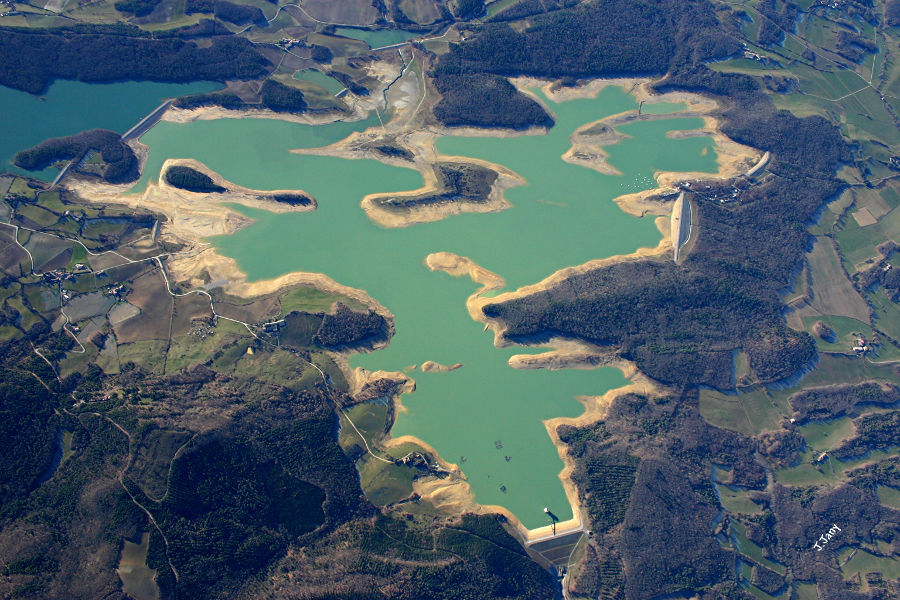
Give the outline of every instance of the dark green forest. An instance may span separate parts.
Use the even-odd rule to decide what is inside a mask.
[[[190,109],[208,106],[219,106],[230,109],[240,109],[246,106],[243,100],[236,95],[228,93],[209,93],[185,96],[175,99],[173,105],[178,108]]]
[[[593,0],[572,8],[534,16],[525,31],[517,32],[505,23],[488,23],[473,27],[473,35],[463,43],[452,45],[449,53],[441,56],[431,75],[443,98],[434,109],[435,115],[445,125],[491,126],[518,129],[551,125],[550,116],[533,100],[502,84],[496,76],[525,76],[566,78],[663,74],[677,64],[690,60],[706,60],[734,54],[741,48],[733,38],[712,33],[719,25],[707,0],[666,0],[655,2],[624,0]]]
[[[662,396],[626,395],[615,399],[602,423],[557,429],[574,464],[573,479],[590,522],[585,564],[571,582],[579,594],[606,600],[694,597],[704,600],[747,600],[737,560],[746,561],[753,584],[774,595],[791,581],[815,583],[823,598],[856,600],[878,597],[843,579],[835,560],[808,550],[826,523],[841,523],[841,545],[897,546],[900,513],[879,501],[879,485],[900,489],[900,463],[895,459],[864,465],[832,484],[786,486],[770,479],[771,469],[797,466],[808,450],[799,424],[850,416],[856,429],[826,460],[866,456],[870,451],[900,445],[897,388],[876,383],[808,389],[787,398],[796,423],[752,437],[710,425],[700,413],[700,385],[731,390],[735,351],[744,351],[757,381],[775,383],[816,364],[813,338],[786,328],[780,292],[794,277],[811,242],[808,228],[825,202],[845,188],[834,174],[854,150],[827,119],[778,112],[753,77],[712,71],[705,62],[739,53],[741,46],[707,0],[595,0],[570,8],[565,0],[524,1],[482,24],[465,24],[466,39],[437,60],[432,79],[442,98],[433,113],[445,125],[522,129],[553,126],[552,116],[505,79],[513,74],[575,79],[598,76],[661,75],[656,90],[692,90],[718,99],[725,135],[773,154],[766,178],[743,185],[739,201],[726,204],[695,195],[704,234],[682,265],[656,257],[608,266],[570,277],[544,292],[486,306],[485,314],[502,319],[512,341],[540,342],[555,334],[579,338],[614,350],[650,377],[673,386]],[[29,598],[120,597],[122,585],[115,573],[122,541],[150,532],[149,566],[157,571],[162,599],[251,597],[437,599],[558,598],[556,578],[532,560],[495,515],[440,518],[374,507],[362,493],[358,471],[338,444],[338,408],[352,402],[338,384],[307,383],[305,362],[288,381],[233,368],[249,347],[235,343],[216,351],[202,367],[159,376],[127,363],[116,376],[92,366],[62,380],[35,347],[54,365],[73,344],[42,320],[23,339],[0,347],[0,429],[11,453],[0,474],[0,541],[16,548],[1,574],[11,596]],[[154,37],[124,25],[32,31],[0,29],[0,84],[40,94],[54,79],[187,81],[257,78],[271,66],[253,46],[209,20]],[[393,324],[379,314],[339,305],[329,313],[290,312],[271,345],[253,341],[254,360],[306,359],[325,348],[367,347],[390,339]],[[17,156],[17,163],[32,169],[99,150],[112,182],[136,177],[135,158],[113,132],[88,132],[46,142]],[[776,45],[797,16],[792,4],[760,0],[759,42]],[[263,104],[274,110],[305,111],[303,93],[271,80],[262,87]],[[441,172],[451,194],[481,198],[486,180],[451,168]],[[720,510],[720,486],[737,488],[759,512],[737,516]],[[236,95],[221,92],[179,99],[176,106],[245,106]],[[741,555],[734,542],[741,528],[766,560]],[[124,0],[117,9],[135,14],[152,11],[153,1]],[[196,11],[222,18],[223,2],[192,1]],[[530,14],[528,27],[515,31],[505,21]],[[181,184],[210,185],[194,173],[182,173]],[[900,22],[900,3],[890,0],[885,15]],[[63,461],[61,434],[71,435],[71,448]],[[200,44],[182,39],[194,35],[216,35]],[[234,19],[258,19],[251,9]],[[790,566],[787,576],[769,567]],[[478,11],[477,2],[456,5]],[[293,196],[274,200],[303,204]],[[873,406],[887,412],[861,414]]]
[[[505,78],[496,75],[483,73],[451,73],[434,78],[434,85],[442,95],[442,99],[434,108],[435,117],[446,126],[458,126],[494,127],[513,129],[526,129],[532,127],[551,127],[555,121],[538,103],[522,94]]]
[[[363,312],[354,311],[341,303],[338,303],[335,312],[325,314],[316,333],[316,340],[324,346],[333,348],[351,345],[357,345],[375,340],[386,340],[390,338],[391,333],[391,326],[385,318],[373,311]]]
[[[71,337],[50,332],[47,325],[31,329],[28,339],[3,345],[0,390],[3,435],[14,453],[0,476],[0,531],[22,533],[2,574],[5,582],[18,581],[15,598],[111,597],[121,592],[115,571],[122,539],[138,539],[142,530],[151,532],[148,566],[156,572],[162,598],[228,598],[242,590],[252,595],[265,595],[270,570],[293,562],[287,548],[299,549],[307,558],[334,565],[335,575],[313,569],[283,591],[295,598],[485,599],[508,598],[541,600],[557,597],[556,580],[525,553],[494,516],[469,516],[436,522],[381,514],[361,493],[357,471],[338,445],[335,403],[344,402],[339,392],[322,384],[298,391],[250,376],[224,374],[204,366],[166,376],[152,375],[132,365],[109,377],[94,367],[59,381],[50,365],[32,352],[33,343],[53,362],[71,347]],[[178,424],[183,412],[214,407],[229,417],[202,431],[188,432]],[[62,430],[71,433],[71,455],[61,462],[56,455]],[[157,469],[153,460],[171,460],[171,468]],[[166,450],[160,445],[177,438],[177,445]],[[301,573],[313,565],[301,564],[291,567]],[[123,392],[108,396],[110,386]],[[90,565],[82,559],[90,551]]]
[[[202,47],[195,43],[174,38],[152,39],[136,28],[124,26],[108,26],[86,27],[80,26],[62,30],[18,30],[0,27],[0,84],[35,94],[43,92],[56,79],[70,79],[95,83],[125,80],[145,80],[171,82],[182,82],[206,80],[217,81],[252,78],[263,74],[268,62],[246,39],[233,36],[214,37],[210,45]]]
[[[779,291],[787,286],[809,244],[810,236],[805,225],[827,200],[835,196],[845,186],[833,175],[841,162],[851,159],[850,149],[834,126],[821,117],[800,118],[775,108],[750,76],[717,74],[699,63],[692,68],[681,67],[657,84],[659,90],[682,89],[715,95],[726,107],[722,129],[731,139],[773,153],[769,169],[775,176],[744,191],[739,202],[726,205],[697,196],[700,218],[707,224],[692,253],[682,265],[651,259],[609,266],[574,276],[545,292],[485,307],[485,314],[504,320],[511,338],[532,339],[560,333],[619,348],[623,356],[636,362],[641,370],[661,382],[731,388],[731,351],[744,348],[759,380],[772,381],[788,377],[815,358],[815,346],[809,335],[785,328]],[[657,315],[656,319],[642,318],[647,314]]]
[[[162,0],[120,0],[114,3],[116,10],[125,13],[130,13],[137,17],[145,16],[151,13]]]
[[[308,106],[305,100],[302,92],[298,89],[285,85],[272,79],[268,79],[263,83],[260,93],[263,106],[277,112],[305,112]]]
[[[856,385],[842,385],[807,389],[792,395],[788,400],[795,413],[796,422],[801,423],[812,420],[827,420],[855,414],[858,408],[877,406],[881,407],[894,405],[900,402],[900,392],[895,385],[883,385],[873,382],[869,382]]]
[[[184,166],[172,166],[167,169],[164,176],[165,181],[170,185],[182,189],[193,192],[202,193],[220,193],[226,191],[224,187],[216,185],[210,177],[192,168]]]
[[[96,129],[87,131],[71,136],[49,139],[32,148],[18,152],[13,160],[16,165],[27,170],[41,170],[61,161],[75,160],[80,161],[90,150],[99,152],[104,163],[103,179],[110,183],[125,183],[137,180],[139,176],[138,160],[131,148],[121,140],[120,134],[108,130]]]

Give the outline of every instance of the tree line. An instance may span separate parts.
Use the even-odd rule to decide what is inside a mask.
[[[441,56],[431,75],[443,97],[433,110],[437,119],[447,125],[493,126],[518,129],[551,125],[550,117],[536,102],[512,89],[503,87],[497,77],[524,76],[563,78],[664,74],[675,61],[698,54],[702,60],[726,56],[741,49],[735,40],[709,33],[718,24],[707,0],[675,1],[593,0],[576,6],[534,16],[524,31],[517,31],[504,22],[490,22],[472,27],[472,34],[463,42],[451,45],[449,53]],[[507,10],[519,10],[519,3]]]
[[[252,78],[264,74],[269,63],[246,39],[233,36],[215,36],[209,46],[202,47],[193,42],[173,38],[155,39],[136,34],[132,28],[115,28],[72,28],[68,30],[16,30],[9,28],[0,29],[0,84],[35,94],[43,93],[55,79],[69,79],[95,83],[128,80],[145,80],[171,82],[183,82],[204,80],[217,81]]]
[[[93,129],[71,136],[49,139],[29,149],[18,152],[14,158],[14,164],[28,170],[41,170],[59,161],[66,160],[80,161],[89,151],[99,151],[104,162],[103,179],[108,182],[117,184],[134,181],[139,178],[138,160],[132,149],[121,140],[120,134],[109,130]]]

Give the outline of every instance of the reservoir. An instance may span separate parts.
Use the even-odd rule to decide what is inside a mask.
[[[564,467],[542,421],[556,417],[574,417],[584,412],[577,396],[596,396],[627,383],[618,369],[515,370],[506,363],[511,355],[544,351],[530,348],[495,349],[492,333],[469,317],[464,301],[479,287],[470,280],[430,271],[423,263],[429,253],[447,251],[466,257],[505,278],[508,290],[539,281],[561,268],[658,244],[660,235],[651,218],[641,219],[623,213],[612,200],[623,194],[654,187],[653,173],[658,170],[717,172],[713,141],[707,137],[669,138],[667,132],[703,128],[702,118],[680,118],[632,122],[617,129],[628,137],[607,148],[610,163],[623,174],[612,176],[562,161],[575,128],[603,117],[638,108],[635,99],[618,87],[607,87],[595,98],[548,104],[557,119],[549,134],[502,137],[444,137],[435,144],[442,155],[478,158],[504,165],[522,176],[528,183],[505,192],[512,207],[497,213],[456,215],[436,222],[395,229],[376,226],[358,206],[366,194],[416,189],[423,184],[418,171],[385,165],[375,160],[289,154],[287,149],[327,145],[373,122],[311,126],[257,119],[200,121],[184,124],[162,122],[141,138],[151,149],[144,179],[156,178],[165,158],[195,158],[238,185],[259,189],[303,189],[318,199],[317,211],[274,215],[263,210],[239,209],[257,222],[238,233],[211,239],[222,254],[234,258],[251,281],[272,278],[292,271],[321,272],[342,284],[365,290],[395,314],[396,333],[387,349],[351,358],[351,365],[397,372],[429,360],[462,367],[452,372],[410,372],[418,387],[401,399],[406,411],[398,413],[392,436],[412,435],[433,446],[446,461],[459,464],[480,504],[506,506],[528,529],[546,525],[545,505],[564,521],[573,516],[558,475]]]
[[[42,97],[0,86],[0,132],[0,171],[9,170],[51,181],[58,172],[51,168],[38,173],[24,171],[11,165],[14,155],[49,138],[71,135],[90,129],[101,128],[123,133],[168,98],[212,91],[221,87],[219,83],[205,82],[185,84],[174,84],[147,82],[127,82],[107,84],[92,84],[63,80],[53,83]]]

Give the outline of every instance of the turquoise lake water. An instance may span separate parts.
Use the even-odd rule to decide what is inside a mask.
[[[75,81],[56,81],[42,97],[0,86],[0,149],[0,172],[8,170],[51,180],[58,172],[54,169],[47,169],[39,173],[30,173],[12,166],[12,160],[17,151],[26,149],[52,137],[62,137],[95,128],[103,128],[123,133],[168,98],[212,91],[221,87],[219,83],[205,82],[185,84],[171,84],[147,82],[129,82],[106,84],[91,84]]]
[[[379,227],[368,219],[358,204],[366,194],[416,189],[423,184],[420,173],[371,160],[288,154],[290,148],[325,146],[376,121],[310,126],[258,119],[202,121],[184,124],[162,122],[142,138],[151,150],[143,181],[156,177],[165,158],[196,158],[238,185],[259,189],[303,189],[315,196],[320,207],[313,213],[272,214],[261,210],[240,208],[257,222],[236,234],[211,239],[222,254],[234,258],[251,280],[267,279],[293,271],[322,272],[340,283],[365,290],[395,314],[396,333],[388,348],[352,358],[352,366],[396,371],[431,360],[447,365],[464,364],[453,372],[411,373],[418,389],[401,400],[408,411],[398,415],[392,435],[414,435],[434,447],[446,461],[460,464],[479,503],[508,507],[529,529],[546,524],[545,505],[563,520],[573,517],[558,476],[564,466],[542,422],[553,417],[575,417],[584,411],[576,395],[599,395],[626,383],[620,371],[610,368],[590,370],[515,370],[506,364],[511,355],[541,351],[521,348],[495,349],[492,334],[468,316],[464,301],[479,287],[470,280],[428,270],[423,261],[432,252],[449,251],[466,257],[506,278],[508,290],[539,281],[561,268],[657,244],[660,236],[651,218],[639,219],[623,213],[612,200],[620,195],[653,187],[653,173],[658,170],[716,172],[714,145],[708,137],[667,138],[668,131],[702,128],[702,118],[679,118],[636,122],[617,128],[630,137],[608,148],[610,163],[624,175],[610,176],[559,159],[570,147],[569,136],[579,126],[638,106],[621,88],[608,87],[596,98],[548,104],[558,120],[547,135],[506,137],[444,137],[436,145],[441,154],[479,158],[504,165],[523,176],[529,184],[506,191],[512,207],[499,213],[458,215],[436,222],[395,229]]]

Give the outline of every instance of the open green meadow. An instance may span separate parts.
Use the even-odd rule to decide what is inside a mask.
[[[861,357],[824,354],[820,356],[817,367],[795,383],[781,387],[754,385],[739,389],[737,393],[729,394],[710,389],[701,389],[699,404],[700,412],[711,424],[750,435],[779,429],[783,421],[790,418],[792,411],[786,398],[806,387],[816,387],[834,384],[850,384],[869,380],[892,381],[896,379],[893,366],[877,364]]]

